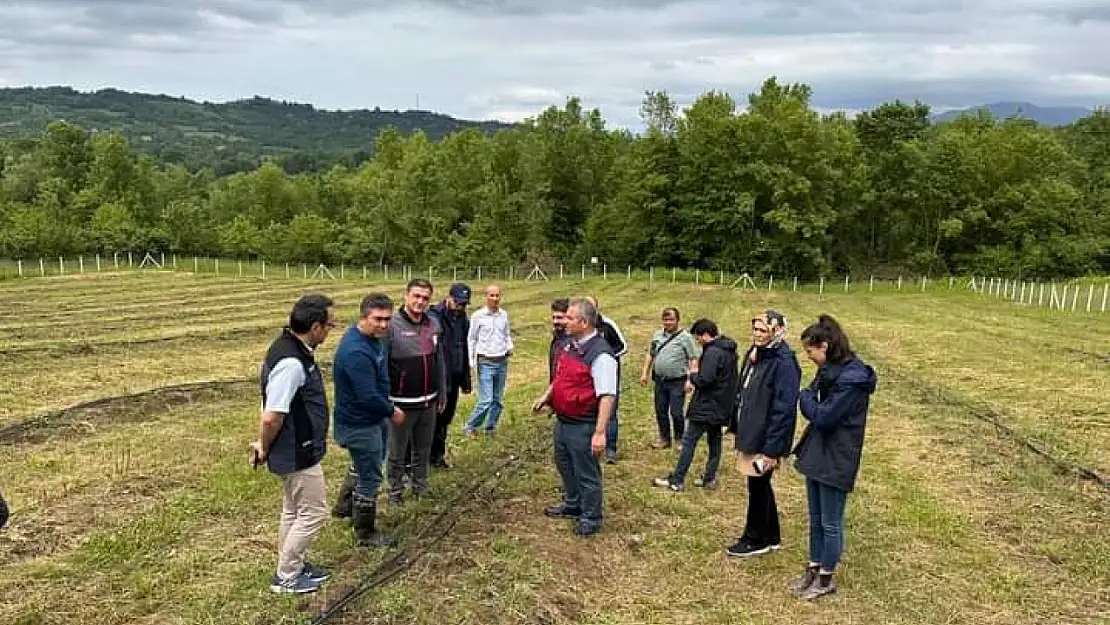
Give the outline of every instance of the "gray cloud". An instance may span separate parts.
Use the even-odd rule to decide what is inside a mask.
[[[1006,99],[1088,106],[1110,102],[1110,70],[1101,59],[1110,57],[1110,0],[757,0],[739,5],[733,0],[389,0],[10,0],[0,6],[0,84],[71,84],[80,88],[111,86],[220,100],[259,94],[310,102],[326,108],[409,108],[417,105],[467,117],[516,119],[577,94],[617,125],[634,125],[644,90],[667,90],[684,104],[709,89],[730,91],[740,103],[770,74],[786,82],[805,82],[813,86],[816,107],[864,109],[890,99],[919,99],[939,107],[965,106]]]

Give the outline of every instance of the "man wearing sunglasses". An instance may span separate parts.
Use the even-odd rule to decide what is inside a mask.
[[[336,325],[332,299],[322,295],[306,295],[293,305],[288,324],[270,346],[263,363],[260,376],[262,400],[259,438],[250,444],[250,461],[256,467],[265,462],[270,471],[281,479],[283,487],[283,509],[278,540],[278,568],[269,586],[272,592],[301,594],[317,591],[331,573],[307,563],[305,554],[327,518],[325,483],[321,462],[325,454],[329,421],[324,379],[315,360],[315,351]]]

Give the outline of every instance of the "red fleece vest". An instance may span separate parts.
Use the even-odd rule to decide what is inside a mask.
[[[584,343],[576,345],[570,337],[564,338],[557,350],[555,357],[555,367],[551,403],[557,417],[563,421],[580,422],[595,420],[598,415],[599,399],[595,392],[591,367],[596,358],[603,354],[612,354],[612,350],[599,333]]]

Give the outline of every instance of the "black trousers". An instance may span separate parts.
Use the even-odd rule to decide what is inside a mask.
[[[436,464],[445,460],[447,438],[450,425],[454,419],[461,387],[455,383],[450,382],[446,397],[446,401],[444,411],[436,416],[436,421],[430,455],[430,464]],[[412,447],[410,443],[407,456],[409,460],[407,472],[411,474],[411,467],[414,462]]]
[[[457,384],[451,383],[448,389],[444,411],[437,415],[435,429],[431,451],[431,462],[435,464],[445,460],[446,444],[449,428],[455,415],[460,389]]]
[[[743,537],[753,544],[761,546],[778,545],[781,541],[779,518],[772,485],[773,469],[760,476],[748,476],[747,481],[749,496],[748,500],[747,519]]]

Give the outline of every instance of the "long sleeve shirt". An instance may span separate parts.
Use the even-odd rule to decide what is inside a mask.
[[[498,309],[495,313],[484,307],[472,314],[468,336],[468,352],[471,367],[476,367],[479,356],[493,358],[500,358],[505,356],[513,350],[513,342],[511,334],[509,317],[505,309]]]

